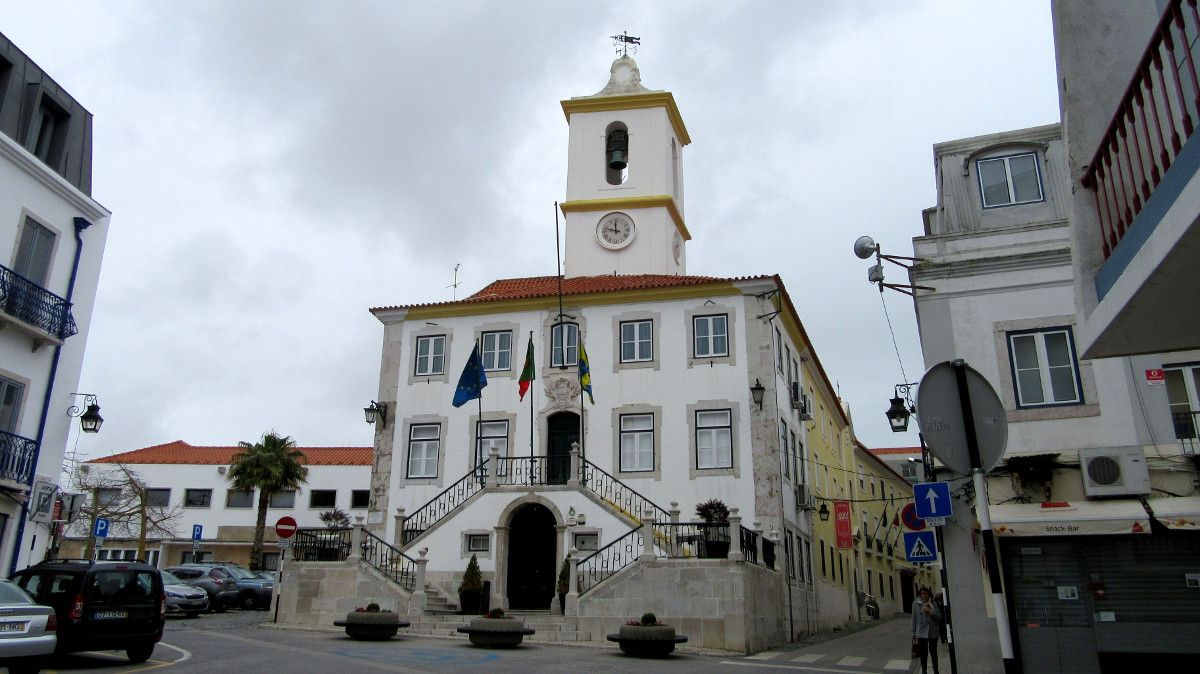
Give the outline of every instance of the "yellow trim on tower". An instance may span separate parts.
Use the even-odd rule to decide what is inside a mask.
[[[568,123],[573,113],[583,113],[664,107],[677,136],[685,147],[691,140],[673,96],[670,92],[650,92],[646,93],[601,97],[586,97],[574,98],[560,101]]]
[[[569,306],[577,307],[588,306],[598,306],[644,302],[681,300],[691,298],[741,295],[741,291],[728,281],[715,281],[709,284],[651,289],[638,289],[570,295],[565,295],[563,301]],[[403,320],[411,321],[501,313],[557,309],[558,296],[499,300],[492,302],[472,302],[411,308]]]
[[[653,196],[625,197],[568,201],[560,203],[560,208],[564,214],[571,212],[588,212],[660,207],[665,207],[670,215],[684,240],[692,239],[673,197],[666,195],[654,195]]]

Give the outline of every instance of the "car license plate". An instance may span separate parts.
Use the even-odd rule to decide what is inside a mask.
[[[98,620],[121,619],[128,618],[128,611],[124,610],[108,610],[106,611],[97,611],[94,615],[94,619]]]
[[[23,622],[0,622],[0,633],[24,632],[27,626],[27,622],[21,621]]]

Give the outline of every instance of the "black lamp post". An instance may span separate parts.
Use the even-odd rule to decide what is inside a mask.
[[[99,430],[104,420],[100,413],[100,409],[96,395],[83,393],[72,393],[72,395],[84,397],[84,404],[87,408],[82,410],[79,406],[73,405],[67,410],[67,414],[72,417],[78,417],[80,421],[81,430],[86,433],[97,433]]]

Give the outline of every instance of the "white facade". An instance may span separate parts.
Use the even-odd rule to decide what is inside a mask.
[[[90,115],[0,34],[0,85],[0,389],[0,487],[5,497],[0,500],[0,560],[7,573],[42,559],[49,541],[49,522],[33,522],[23,504],[35,480],[57,486],[72,423],[68,409],[83,402],[76,394],[111,213],[90,196]]]

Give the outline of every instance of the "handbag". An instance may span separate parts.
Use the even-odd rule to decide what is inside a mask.
[[[920,659],[920,647],[918,641],[914,636],[911,649],[911,659]]]

